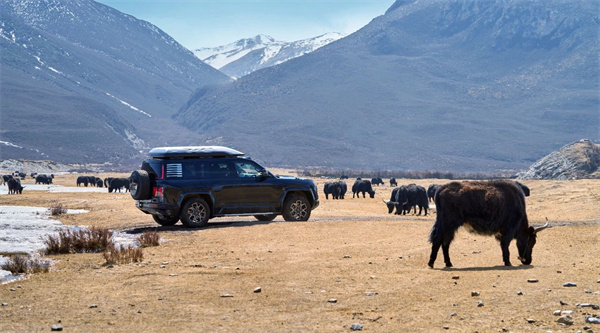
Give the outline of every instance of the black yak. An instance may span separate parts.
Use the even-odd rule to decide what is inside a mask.
[[[369,180],[365,180],[357,179],[353,185],[352,187],[353,197],[354,198],[356,194],[357,199],[362,191],[363,197],[364,199],[365,197],[365,192],[369,193],[370,197],[370,198],[374,198],[375,192],[372,188],[372,184]]]
[[[461,226],[472,232],[483,235],[493,235],[499,240],[505,266],[511,266],[509,255],[509,245],[512,240],[516,238],[519,259],[524,265],[529,265],[532,260],[532,250],[536,242],[536,237],[538,232],[548,227],[548,220],[544,226],[536,228],[529,226],[526,212],[525,197],[523,190],[515,183],[511,181],[479,181],[477,182],[454,182],[440,186],[436,193],[435,202],[437,209],[437,215],[436,220],[430,232],[429,239],[432,244],[432,249],[428,265],[433,268],[440,246],[442,247],[446,267],[452,267],[449,255],[449,247],[454,237],[456,230]]]

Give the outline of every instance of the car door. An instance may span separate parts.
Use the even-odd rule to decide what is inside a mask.
[[[229,206],[227,211],[231,213],[246,214],[272,212],[276,212],[279,208],[279,203],[283,190],[283,186],[275,183],[275,178],[271,176],[265,178],[265,168],[250,160],[239,159],[233,162],[233,168],[235,175],[235,186],[230,188],[222,189],[226,192],[226,196],[230,202],[235,202],[237,207]]]

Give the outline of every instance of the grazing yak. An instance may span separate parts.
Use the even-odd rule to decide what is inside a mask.
[[[328,182],[324,184],[324,188],[323,190],[326,198],[327,200],[330,193],[332,195],[332,199],[340,199],[341,195],[341,187],[340,182]]]
[[[110,183],[108,188],[108,192],[110,193],[118,191],[121,192],[122,187],[126,193],[129,189],[130,182],[129,178],[113,178]]]
[[[370,197],[370,198],[374,198],[375,194],[375,192],[372,188],[372,184],[369,180],[365,180],[357,179],[353,185],[352,187],[353,197],[354,198],[356,194],[357,199],[362,191],[363,197],[364,199],[365,197],[365,192],[369,193]]]
[[[384,201],[388,207],[388,213],[392,213],[395,206],[397,215],[401,214],[406,215],[413,207],[415,214],[420,215],[425,209],[425,217],[429,209],[427,196],[425,188],[419,185],[413,184],[405,185],[398,187],[393,190],[389,201]],[[419,206],[419,212],[417,214],[416,207]]]
[[[434,201],[435,194],[436,192],[439,187],[440,186],[436,184],[432,184],[428,186],[427,193],[428,199],[430,202]]]
[[[49,176],[45,174],[38,174],[35,178],[35,184],[51,184],[53,180],[53,176]]]
[[[88,185],[89,178],[86,176],[79,176],[76,181],[78,188],[82,183],[86,188]]]
[[[395,177],[391,177],[390,180],[390,186],[398,186],[397,182]]]
[[[111,177],[106,177],[108,178],[104,178],[104,187],[108,187],[107,188],[110,186],[110,182],[113,181],[111,180],[115,178]]]
[[[527,186],[520,182],[516,181],[515,182],[523,191],[525,196],[530,196],[530,190]]]
[[[329,182],[324,184],[324,192],[326,199],[328,199],[328,195],[331,194],[333,199],[344,199],[345,194],[347,191],[347,184],[343,181],[339,181],[335,182]]]
[[[392,190],[390,200],[386,201],[387,200],[383,200],[384,204],[385,202],[388,208],[388,212],[390,215],[393,211],[395,207],[395,205],[397,193],[400,189],[400,187],[397,187]]]
[[[8,189],[8,194],[22,194],[22,191],[24,187],[22,186],[21,185],[20,179],[15,177],[11,177],[13,178],[8,179],[7,183]]]
[[[429,208],[427,194],[425,188],[422,186],[414,184],[410,184],[406,186],[406,191],[399,191],[397,197],[396,210],[397,214],[401,206],[404,214],[410,212],[411,208],[414,208],[414,214],[421,215],[423,208],[425,212],[426,217]],[[417,205],[419,208],[419,212],[417,214],[416,209]],[[405,194],[405,197],[401,196]]]
[[[453,182],[440,186],[435,197],[437,212],[436,220],[430,232],[429,239],[432,245],[430,259],[428,265],[433,268],[440,247],[442,247],[446,267],[452,267],[449,255],[449,247],[454,237],[456,230],[461,226],[472,232],[483,235],[494,235],[500,242],[504,264],[510,267],[509,250],[510,242],[515,238],[517,244],[519,259],[524,265],[529,265],[532,260],[532,250],[536,242],[536,237],[538,232],[548,227],[548,220],[544,226],[536,228],[528,225],[524,191],[513,181],[480,181],[466,182]]]
[[[382,179],[383,178],[377,177],[375,177],[371,179],[372,186],[373,185],[378,185],[376,186],[383,185],[384,185],[384,183]]]

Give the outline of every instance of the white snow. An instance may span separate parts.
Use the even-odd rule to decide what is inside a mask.
[[[344,34],[334,32],[330,32],[316,37],[292,42],[278,41],[269,36],[263,35],[258,35],[252,38],[241,39],[235,42],[225,45],[214,47],[206,47],[193,50],[194,55],[207,64],[217,69],[221,69],[225,66],[242,58],[252,51],[263,50],[263,58],[258,61],[257,65],[268,64],[269,61],[274,62],[270,65],[278,64],[313,51],[332,42],[344,37]],[[253,71],[263,66],[251,65]],[[282,50],[286,50],[285,57],[281,53]],[[278,57],[282,59],[279,60],[271,60]]]
[[[4,144],[4,145],[13,147],[18,148],[24,148],[22,147],[21,147],[12,143],[5,141],[0,141],[0,144]]]
[[[89,192],[104,193],[108,193],[108,188],[88,187],[83,187],[85,186],[77,187],[67,187],[59,185],[35,184],[22,184],[24,188],[23,191],[46,191],[52,193],[80,192]],[[8,195],[8,186],[0,186],[0,195]]]
[[[52,67],[48,66],[49,69],[54,72],[61,75],[65,75],[63,73],[59,71]]]
[[[106,95],[118,101],[124,105],[135,111],[139,112],[150,118],[152,117],[151,115],[144,111],[122,100],[114,96],[107,92]]]

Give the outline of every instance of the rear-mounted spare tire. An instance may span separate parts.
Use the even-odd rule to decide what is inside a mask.
[[[137,170],[133,171],[130,177],[130,193],[133,199],[137,200],[141,200],[150,199],[152,196],[152,192],[149,175],[146,170]]]

